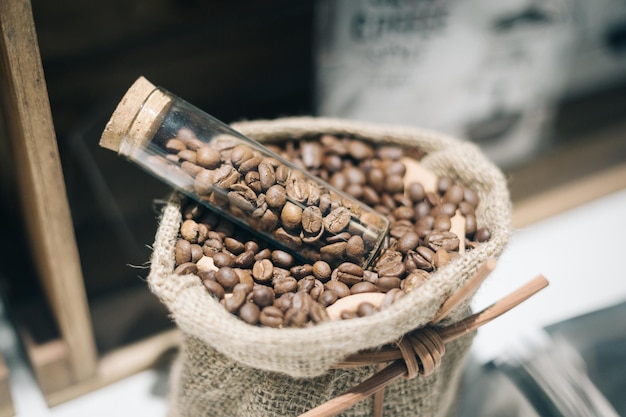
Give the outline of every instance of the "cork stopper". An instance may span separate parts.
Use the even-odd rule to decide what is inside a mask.
[[[149,139],[159,121],[155,120],[156,116],[162,114],[172,100],[160,91],[144,77],[139,77],[128,90],[118,105],[105,127],[100,140],[100,146],[116,152],[122,153],[121,148],[129,149]]]

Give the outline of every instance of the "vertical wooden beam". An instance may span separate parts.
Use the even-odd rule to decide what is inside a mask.
[[[3,101],[3,109],[14,156],[22,210],[27,227],[31,249],[43,287],[59,328],[60,333],[68,348],[72,374],[76,381],[84,380],[95,373],[97,365],[97,356],[80,263],[61,165],[31,7],[30,0],[0,0],[0,95]]]
[[[0,417],[11,417],[15,415],[15,411],[13,406],[11,393],[10,389],[8,368],[7,368],[3,358],[2,354],[0,354]]]

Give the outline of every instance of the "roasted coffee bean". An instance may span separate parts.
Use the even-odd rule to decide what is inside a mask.
[[[446,249],[440,248],[435,252],[434,260],[433,264],[434,262],[435,267],[440,268],[441,268],[450,262],[450,257],[449,253]]]
[[[198,149],[205,144],[199,140],[196,135],[191,129],[186,128],[182,128],[177,131],[177,136],[176,134],[177,139],[181,140],[188,148],[194,150]]]
[[[403,234],[398,240],[397,245],[397,250],[404,254],[417,248],[420,238],[418,234],[412,231]]]
[[[251,267],[254,262],[254,252],[250,251],[245,251],[239,255],[235,258],[233,264],[238,267],[243,268]]]
[[[297,280],[294,278],[289,276],[278,280],[274,281],[274,290],[276,295],[281,295],[290,292],[295,292],[297,289]]]
[[[461,214],[465,216],[470,215],[475,215],[475,207],[465,201],[463,201],[458,204],[458,209]]]
[[[227,267],[222,267],[217,270],[216,275],[216,279],[218,283],[228,291],[233,289],[236,285],[240,283],[239,277],[233,268]]]
[[[346,262],[339,265],[337,269],[338,271],[337,275],[337,279],[342,282],[349,286],[351,286],[362,281],[363,279],[363,269],[359,265],[352,263]]]
[[[233,291],[232,295],[223,299],[224,306],[229,312],[233,313],[237,312],[246,301],[247,294],[244,290]]]
[[[309,316],[313,323],[317,324],[329,320],[329,317],[325,307],[321,303],[313,302],[310,308],[309,312]]]
[[[285,312],[284,317],[285,323],[290,326],[295,327],[302,327],[307,322],[308,316],[307,312],[295,308],[291,308]]]
[[[174,270],[174,274],[179,275],[196,274],[198,270],[197,266],[195,263],[191,262],[187,262],[177,266]]]
[[[258,165],[258,171],[260,184],[263,191],[266,191],[276,183],[276,178],[275,171],[273,166],[266,162],[263,162]]]
[[[308,292],[304,291],[297,291],[292,299],[292,308],[303,311],[307,314],[310,310],[311,306],[314,302]]]
[[[464,201],[468,203],[475,208],[478,206],[479,202],[480,201],[477,193],[473,190],[469,188],[465,187],[463,191],[464,191]]]
[[[318,279],[314,279],[314,285],[312,289],[311,289],[309,293],[313,299],[317,301],[319,297],[320,294],[324,291],[324,287],[323,283],[319,280]]]
[[[404,192],[404,183],[403,178],[399,175],[390,175],[385,178],[384,187],[384,191],[390,194],[400,193]]]
[[[285,204],[287,200],[286,199],[287,195],[285,189],[282,185],[274,185],[269,188],[266,193],[266,201],[269,207],[276,208],[282,208]]]
[[[362,263],[365,252],[366,254],[365,244],[362,237],[357,235],[352,235],[348,240],[346,244],[346,249],[345,249],[348,260],[358,263]]]
[[[211,280],[203,280],[202,282],[205,287],[210,294],[214,296],[219,300],[220,300],[224,297],[225,293],[224,289],[218,282]]]
[[[268,306],[273,305],[275,299],[275,295],[273,289],[269,287],[262,285],[254,285],[252,292],[252,301],[260,307],[262,308]]]
[[[176,154],[179,152],[187,149],[187,147],[181,140],[176,138],[171,138],[173,139],[170,139],[166,142],[165,149],[169,152]]]
[[[239,167],[241,164],[254,157],[253,151],[248,146],[244,145],[236,145],[232,150],[230,156],[231,162],[235,167]]]
[[[336,294],[338,298],[342,298],[347,296],[350,295],[350,290],[348,286],[342,282],[341,282],[337,280],[331,280],[324,284],[326,290],[331,290]]]
[[[215,254],[219,252],[223,249],[223,245],[221,241],[221,239],[212,238],[208,238],[205,242],[203,246],[203,251],[206,256],[212,256]]]
[[[321,305],[326,307],[333,304],[338,299],[338,295],[335,291],[330,289],[326,289],[320,295],[319,294],[318,301]]]
[[[405,151],[402,147],[396,146],[382,146],[377,149],[377,154],[381,159],[397,160],[405,155]]]
[[[226,237],[223,241],[225,248],[232,253],[236,255],[238,255],[242,253],[245,249],[244,243],[241,242],[235,239],[230,237]]]
[[[232,255],[226,252],[222,251],[218,252],[213,255],[213,259],[215,266],[219,268],[224,267],[229,267],[233,266],[234,262],[234,259]]]
[[[323,260],[333,263],[335,263],[337,259],[341,259],[344,257],[345,251],[347,244],[346,242],[338,242],[331,244],[327,245],[320,248],[320,254]]]
[[[474,238],[477,242],[484,242],[488,241],[491,237],[490,233],[488,229],[484,227],[482,227],[477,229],[475,233]]]
[[[276,182],[280,185],[285,186],[288,181],[291,177],[292,173],[291,168],[281,164],[275,168]]]
[[[438,193],[442,195],[446,192],[448,188],[454,184],[454,182],[452,178],[443,176],[444,177],[439,177],[437,181],[437,189]]]
[[[383,265],[379,267],[377,271],[380,278],[385,277],[397,277],[399,278],[403,276],[406,271],[405,265],[401,260],[397,262],[390,262]]]
[[[417,203],[414,207],[415,218],[418,220],[424,217],[429,216],[431,208],[430,204],[426,201],[422,201],[422,202]]]
[[[422,184],[418,182],[413,182],[409,184],[406,190],[408,196],[415,204],[420,202],[425,199],[426,194],[424,188]]]
[[[303,210],[301,217],[302,224],[302,228],[304,232],[314,235],[318,235],[323,227],[323,216],[321,211],[318,207],[314,206],[309,206]]]
[[[197,243],[198,233],[198,223],[193,220],[185,220],[182,224],[180,228],[180,233],[183,238],[191,243]]]
[[[283,324],[283,312],[278,308],[271,306],[267,306],[262,309],[260,313],[259,322],[263,325],[268,327],[277,328],[281,327]]]
[[[363,281],[356,283],[350,287],[351,294],[356,294],[374,292],[379,292],[378,288],[373,284],[369,282]]]
[[[282,268],[289,268],[293,265],[294,257],[290,253],[280,250],[274,250],[271,254],[271,258],[275,266]]]
[[[250,270],[246,268],[247,269],[238,268],[234,268],[234,269],[238,276],[240,281],[240,283],[246,284],[248,287],[252,288],[254,284],[254,280],[252,276],[252,274]]]
[[[348,180],[345,174],[341,171],[337,172],[335,172],[329,179],[329,184],[333,186],[335,188],[342,191],[346,188],[348,184]]]
[[[357,308],[356,313],[359,317],[363,317],[370,316],[377,312],[378,311],[376,307],[372,304],[368,302],[363,302],[359,304]]]
[[[204,170],[202,167],[191,162],[187,161],[178,161],[176,162],[180,162],[180,169],[187,174],[194,178],[197,177],[198,174]]]
[[[302,239],[299,235],[293,233],[297,233],[297,231],[291,233],[280,226],[274,233],[274,237],[277,241],[285,246],[294,250],[302,250]]]
[[[191,261],[192,257],[191,250],[191,243],[185,239],[178,239],[175,245],[175,261],[177,265],[180,265]]]
[[[296,229],[300,227],[302,221],[302,217],[303,209],[291,202],[287,202],[282,209],[280,218],[282,223],[285,228],[290,229]]]
[[[287,183],[285,187],[286,193],[289,199],[296,202],[300,203],[304,203],[308,200],[309,192],[309,184],[305,181],[301,179],[296,177],[292,177]]]
[[[291,306],[292,301],[293,297],[296,294],[293,292],[288,292],[278,296],[275,300],[273,304],[274,307],[278,308],[283,312],[287,311]]]
[[[259,245],[257,242],[250,240],[244,243],[244,250],[251,251],[256,254],[259,252]]]
[[[383,276],[378,278],[374,284],[377,289],[382,292],[387,292],[395,288],[400,288],[402,280],[399,278],[391,276]]]
[[[406,206],[400,206],[393,210],[393,215],[396,219],[401,220],[410,220],[414,218],[415,217],[415,213],[413,209],[413,208]]]
[[[298,281],[297,287],[297,291],[304,291],[308,293],[309,292],[314,288],[316,279],[315,278],[315,277],[311,275],[306,277],[299,280]]]
[[[451,227],[451,223],[450,218],[448,215],[444,214],[440,214],[434,218],[433,228],[438,231],[449,231]]]
[[[403,236],[414,231],[415,226],[410,221],[406,220],[397,220],[392,223],[389,232],[390,236],[399,239]]]
[[[390,306],[399,299],[403,297],[406,293],[404,291],[398,288],[394,288],[394,289],[389,290],[385,295],[381,302],[380,308],[382,309],[387,308]]]
[[[437,251],[440,247],[448,251],[453,251],[458,250],[459,246],[459,239],[454,233],[447,231],[433,231],[427,235],[424,239],[425,242],[432,250]]]
[[[314,276],[318,279],[323,282],[329,280],[332,272],[332,270],[330,266],[327,262],[323,261],[318,261],[313,264],[313,268],[312,272]]]
[[[275,230],[279,220],[278,216],[271,211],[267,209],[262,216],[259,222],[259,229],[262,231],[269,232]]]
[[[420,287],[423,283],[427,281],[429,277],[429,275],[426,271],[417,269],[411,272],[402,282],[401,286],[402,290],[407,293],[416,289]]]
[[[466,236],[470,237],[474,235],[477,230],[477,227],[476,218],[474,214],[466,214],[465,217],[465,228]]]
[[[342,232],[348,225],[350,223],[351,217],[349,210],[344,207],[339,207],[328,214],[324,219],[324,223],[325,229],[331,233],[336,234]]]
[[[455,205],[455,206],[459,204],[464,198],[464,188],[457,184],[453,184],[448,187],[443,196],[443,201],[451,203]]]
[[[200,166],[204,168],[210,169],[214,169],[218,167],[220,163],[220,155],[218,151],[213,148],[209,146],[201,146],[196,152],[196,163]]]
[[[249,324],[255,325],[259,322],[260,318],[260,308],[254,303],[248,303],[243,304],[240,308],[238,313],[240,318],[245,322]]]
[[[348,152],[353,159],[360,160],[365,160],[374,157],[374,149],[369,145],[361,141],[352,140],[348,146]]]
[[[223,165],[213,172],[213,177],[214,185],[219,188],[224,190],[227,189],[233,185],[238,181],[240,177],[240,173],[230,165]]]
[[[348,184],[362,185],[366,183],[366,177],[362,170],[356,167],[348,167],[343,170],[343,173],[345,176]]]
[[[255,262],[253,267],[252,272],[254,279],[258,282],[265,283],[271,281],[273,274],[274,270],[274,266],[269,259],[262,259]]]
[[[301,265],[297,265],[290,268],[290,275],[297,279],[301,279],[305,277],[313,274],[313,266],[309,264],[305,264]]]
[[[403,177],[406,172],[406,166],[400,161],[389,161],[384,164],[384,171],[387,176],[396,176]]]
[[[363,186],[358,184],[350,184],[344,189],[345,193],[356,199],[360,200],[362,198],[363,194]]]
[[[191,250],[191,262],[197,263],[204,255],[202,247],[198,244],[191,244],[190,248]]]
[[[269,248],[265,248],[265,249],[259,251],[255,256],[255,260],[258,261],[263,259],[267,259],[271,258],[271,251]]]

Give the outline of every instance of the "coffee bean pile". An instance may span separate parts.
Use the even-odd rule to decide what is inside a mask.
[[[317,177],[305,174],[306,170],[295,169],[259,148],[234,136],[224,134],[207,143],[200,140],[191,130],[183,128],[178,131],[175,137],[163,141],[165,156],[182,172],[179,176],[189,192],[255,230],[260,231],[308,261],[315,261],[319,258],[335,266],[346,260],[362,266],[369,263],[380,247],[388,228],[388,221],[370,207],[336,192],[319,181]],[[308,167],[320,168],[322,155],[321,148],[304,144],[302,155]],[[361,160],[373,156],[371,148],[357,146],[352,150]]]
[[[347,254],[359,251],[362,243],[351,243],[352,237],[342,236],[341,262],[335,266],[320,253],[315,261],[303,262],[281,248],[264,242],[246,230],[192,200],[183,205],[183,220],[175,249],[176,274],[197,274],[208,291],[230,312],[249,324],[273,327],[304,327],[330,320],[327,309],[339,300],[355,294],[381,293],[380,306],[362,302],[355,311],[341,312],[341,319],[370,315],[390,305],[409,291],[415,291],[438,269],[459,255],[460,237],[450,231],[453,216],[460,214],[465,218],[464,248],[469,250],[490,238],[489,230],[477,227],[475,210],[479,202],[476,192],[445,177],[438,178],[436,191],[426,191],[420,183],[405,181],[406,167],[401,158],[409,154],[420,157],[420,152],[392,146],[374,146],[361,140],[324,135],[314,140],[285,142],[282,147],[270,146],[272,150],[352,196],[360,199],[392,221],[383,249],[367,269]]]

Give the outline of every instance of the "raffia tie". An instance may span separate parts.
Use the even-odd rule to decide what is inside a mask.
[[[429,325],[410,332],[392,345],[387,345],[375,350],[362,351],[350,356],[333,368],[344,368],[366,366],[375,364],[378,372],[350,390],[303,414],[299,417],[332,417],[369,396],[374,394],[373,417],[383,417],[384,388],[402,376],[412,379],[420,375],[427,376],[433,374],[441,364],[446,344],[470,332],[498,317],[526,300],[548,285],[547,279],[540,275],[488,307],[456,323],[443,327],[434,326],[444,318],[457,306],[474,292],[495,267],[495,260],[491,259],[484,263],[466,283],[444,303]]]

